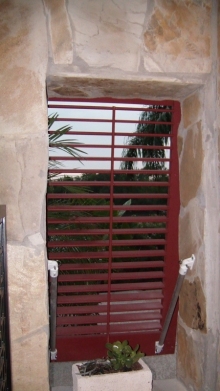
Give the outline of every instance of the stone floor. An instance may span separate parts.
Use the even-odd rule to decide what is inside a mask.
[[[176,379],[167,379],[163,380],[154,380],[153,383],[153,391],[187,391],[187,390],[181,382]],[[65,390],[68,391],[70,390]],[[61,389],[60,391],[62,391]]]
[[[53,387],[52,386],[51,391],[73,391],[73,387],[71,386],[55,386],[57,387]]]

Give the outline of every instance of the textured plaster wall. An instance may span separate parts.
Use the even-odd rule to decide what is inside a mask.
[[[48,144],[47,137],[47,111],[45,82],[47,65],[47,38],[46,21],[42,1],[18,0],[14,1],[0,1],[0,77],[1,81],[0,98],[1,103],[0,116],[1,131],[0,146],[0,203],[7,206],[8,271],[9,275],[9,288],[12,368],[13,386],[13,391],[30,391],[49,390],[48,377],[48,330],[47,277],[45,243],[45,194],[46,188]]]
[[[168,98],[180,100],[182,105],[182,119],[179,132],[180,186],[181,205],[179,229],[179,245],[180,259],[196,254],[196,264],[192,272],[188,274],[181,293],[178,335],[178,363],[177,374],[192,391],[219,390],[219,379],[216,374],[219,363],[218,334],[219,330],[219,198],[217,118],[217,104],[219,100],[217,89],[217,24],[218,0],[113,0],[10,0],[0,0],[1,105],[0,118],[1,123],[0,160],[1,178],[0,201],[7,204],[8,218],[8,230],[9,282],[14,390],[48,390],[48,329],[45,239],[45,199],[48,150],[47,141],[47,120],[45,86],[46,78],[48,96],[83,98],[107,97],[126,98]]]

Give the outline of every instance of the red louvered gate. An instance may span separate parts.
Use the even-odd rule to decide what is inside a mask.
[[[53,100],[49,104],[49,112],[60,114],[48,134],[53,135],[56,129],[67,124],[72,125],[72,130],[62,137],[57,146],[53,140],[51,147],[49,172],[50,176],[47,199],[48,259],[59,261],[60,271],[58,283],[57,334],[58,361],[70,361],[96,358],[106,356],[105,342],[127,339],[133,347],[138,342],[142,351],[149,355],[155,353],[155,343],[159,337],[175,285],[178,272],[178,233],[179,191],[177,141],[177,132],[180,119],[180,107],[178,102],[170,101],[154,102],[150,101],[120,102],[113,103],[109,101],[74,102]],[[175,344],[176,318],[175,314],[166,338],[163,354],[173,353]],[[72,156],[61,150],[67,138],[66,147],[77,147],[79,156]],[[64,165],[57,166],[58,161]]]

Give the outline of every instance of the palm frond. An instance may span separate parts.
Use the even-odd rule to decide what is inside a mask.
[[[82,163],[80,159],[81,155],[82,154],[86,154],[86,152],[78,148],[77,149],[77,144],[82,144],[73,139],[62,139],[62,137],[72,130],[72,126],[68,125],[63,126],[56,130],[52,131],[50,130],[53,125],[57,119],[59,115],[58,113],[53,113],[55,114],[50,114],[48,117],[48,126],[49,134],[48,132],[49,141],[49,145],[50,151],[57,149],[75,158],[81,163]],[[58,161],[54,160],[49,162],[49,169],[57,168],[63,165]],[[50,174],[50,178],[55,176],[58,174],[52,174],[52,177]]]

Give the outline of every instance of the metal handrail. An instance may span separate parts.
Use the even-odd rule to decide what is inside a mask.
[[[166,317],[161,333],[159,341],[155,341],[155,353],[158,354],[162,352],[164,345],[164,343],[167,333],[172,317],[175,308],[179,295],[182,285],[183,281],[188,270],[189,269],[191,270],[194,264],[195,258],[194,254],[190,257],[192,258],[188,258],[180,262],[180,265],[178,277],[177,281],[170,304]]]
[[[7,264],[6,239],[6,205],[0,205],[0,363],[1,361],[0,370],[0,377],[1,381],[0,385],[2,391],[12,391],[11,366],[10,337],[10,330],[8,294],[8,287]]]
[[[50,356],[51,360],[55,360],[57,359],[56,338],[56,327],[57,305],[57,290],[58,268],[58,262],[49,260],[48,263],[48,270],[50,273],[50,278],[51,276],[50,283]]]

